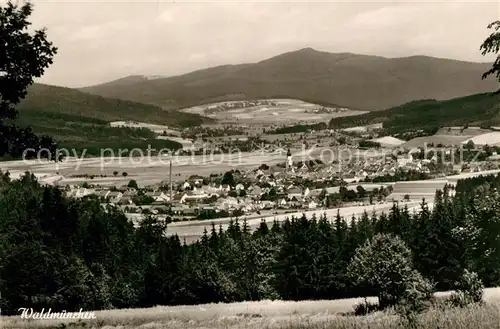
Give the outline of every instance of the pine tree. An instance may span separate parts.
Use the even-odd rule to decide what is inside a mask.
[[[265,220],[266,219],[262,219],[260,224],[256,231],[254,232],[254,236],[260,237],[265,236],[268,234],[269,234],[270,231]]]
[[[453,284],[459,279],[464,269],[464,262],[463,255],[465,251],[460,242],[457,236],[453,233],[455,228],[446,208],[443,198],[443,191],[437,191],[434,202],[434,207],[432,212],[428,218],[423,218],[419,226],[419,239],[416,252],[416,258],[420,272],[429,279],[437,283],[436,289],[449,290],[453,288]],[[428,216],[426,212],[420,216]]]
[[[391,234],[396,235],[401,237],[402,235],[403,230],[402,225],[402,220],[400,212],[400,209],[397,203],[398,202],[394,202],[392,207],[391,208],[389,214],[388,223],[388,232],[385,232]]]
[[[473,203],[467,209],[468,214],[466,219],[465,228],[463,233],[467,243],[467,257],[470,269],[478,274],[480,278],[486,286],[497,286],[500,282],[500,268],[498,265],[500,261],[500,196],[499,192],[493,192],[490,196],[473,198]]]
[[[358,228],[359,244],[360,246],[364,243],[374,235],[372,223],[371,222],[368,214],[365,210],[359,220]]]
[[[218,246],[218,236],[215,225],[212,221],[211,227],[211,231],[209,239],[209,245],[211,249],[216,249]]]

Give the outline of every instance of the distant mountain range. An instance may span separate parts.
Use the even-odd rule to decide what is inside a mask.
[[[323,104],[333,104],[360,110],[382,110],[416,100],[425,99],[443,100],[475,94],[488,92],[498,89],[498,82],[493,79],[481,80],[481,75],[492,66],[487,63],[477,63],[421,56],[414,56],[402,58],[388,58],[347,53],[331,53],[318,51],[311,48],[306,48],[296,51],[287,53],[253,64],[228,65],[205,69],[174,77],[155,77],[131,76],[106,83],[79,89],[85,92],[102,96],[156,105],[166,109],[172,109],[219,101],[264,98],[295,98]]]

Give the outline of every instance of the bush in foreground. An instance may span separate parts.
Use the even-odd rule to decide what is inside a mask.
[[[464,270],[464,273],[456,284],[456,289],[454,293],[450,296],[449,301],[450,304],[455,307],[465,307],[471,304],[475,304],[482,303],[483,297],[483,292],[484,286],[479,278],[477,273]]]
[[[426,304],[432,297],[432,285],[413,267],[411,251],[399,237],[388,234],[378,234],[362,246],[356,250],[355,254],[351,261],[348,271],[350,276],[357,285],[369,285],[377,292],[378,296],[380,310],[389,307],[400,306],[408,310],[415,311],[421,311],[425,308]]]

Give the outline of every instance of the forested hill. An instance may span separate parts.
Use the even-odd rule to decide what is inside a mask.
[[[332,119],[329,124],[331,128],[354,126],[378,123],[383,123],[385,128],[390,131],[399,132],[406,130],[421,129],[445,126],[455,126],[467,124],[472,125],[492,126],[500,124],[500,95],[491,93],[478,94],[443,101],[433,100],[422,100],[410,102],[400,106],[395,107],[382,111],[371,112],[356,116],[342,117]]]
[[[17,107],[19,114],[16,124],[22,127],[30,126],[36,134],[45,134],[54,138],[60,148],[75,149],[79,154],[85,149],[87,155],[99,156],[102,149],[109,148],[116,149],[131,149],[135,148],[146,149],[150,144],[152,148],[162,149],[164,148],[175,149],[181,148],[181,144],[166,140],[157,140],[154,133],[146,129],[130,129],[110,127],[109,122],[127,120],[165,125],[171,127],[180,127],[193,126],[212,121],[212,119],[193,114],[172,110],[165,110],[157,106],[103,97],[89,94],[73,89],[41,84],[35,84],[29,87],[27,97]]]
[[[40,84],[35,84],[29,87],[27,96],[17,107],[22,118],[26,116],[33,118],[38,115],[36,112],[41,111],[40,117],[48,113],[78,116],[88,119],[96,119],[106,121],[117,121],[128,120],[145,122],[177,127],[191,126],[200,124],[211,119],[194,114],[186,113],[173,110],[164,110],[157,106],[93,95],[69,88]]]
[[[447,99],[496,90],[499,84],[492,78],[483,81],[480,76],[492,66],[487,63],[476,63],[422,56],[414,56],[402,58],[388,58],[348,53],[330,53],[308,48],[304,48],[250,64],[228,65],[205,69],[174,77],[151,79],[140,76],[132,76],[98,85],[81,88],[82,91],[109,97],[159,105],[163,107],[177,108],[218,101],[265,98],[292,98],[339,105],[348,108],[364,110],[380,110],[418,99]]]

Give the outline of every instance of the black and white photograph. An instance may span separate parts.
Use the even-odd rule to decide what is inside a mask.
[[[0,0],[0,329],[500,329],[500,0],[363,0],[273,0]]]

